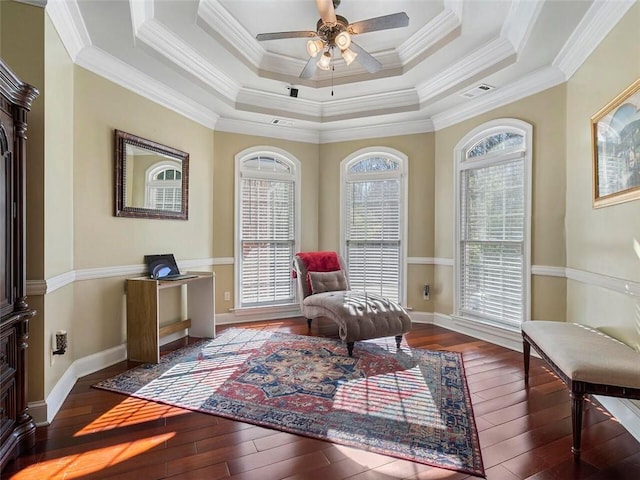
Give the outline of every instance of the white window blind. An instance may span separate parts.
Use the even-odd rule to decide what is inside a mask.
[[[295,248],[295,181],[279,178],[282,174],[274,174],[274,168],[271,164],[267,173],[263,172],[265,178],[251,178],[261,173],[254,172],[249,176],[243,175],[240,181],[240,271],[239,291],[240,306],[244,307],[272,305],[291,303],[295,300],[295,285],[292,278],[291,266]],[[251,159],[244,163],[247,168],[259,170],[255,159]],[[267,162],[262,158],[260,164],[264,167]]]
[[[459,234],[459,276],[458,285],[459,313],[499,323],[518,325],[525,319],[526,271],[526,237],[527,225],[526,184],[527,180],[523,136],[503,136],[505,141],[499,142],[494,135],[467,152],[467,158],[472,157],[474,161],[461,165],[459,192],[460,217]]]
[[[348,265],[351,288],[383,295],[395,301],[401,301],[402,273],[401,267],[402,263],[401,236],[402,212],[401,177],[398,163],[381,156],[373,156],[360,161],[350,166],[348,171],[352,176],[347,175],[344,190],[344,197],[345,230],[344,235],[346,259]]]
[[[182,172],[172,167],[150,167],[146,187],[147,208],[175,211],[180,211],[182,207]]]

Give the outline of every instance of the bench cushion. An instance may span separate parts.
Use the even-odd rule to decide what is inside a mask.
[[[554,364],[572,380],[597,384],[612,385],[633,388],[640,388],[640,354],[627,345],[597,330],[587,326],[574,323],[547,321],[527,321],[522,324],[522,330],[549,358]]]

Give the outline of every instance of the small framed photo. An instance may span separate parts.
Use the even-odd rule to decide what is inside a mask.
[[[640,79],[638,79],[591,118],[592,130],[593,165],[593,207],[597,208],[633,200],[640,198]]]

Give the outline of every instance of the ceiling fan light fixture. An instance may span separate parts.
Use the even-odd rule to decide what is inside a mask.
[[[358,54],[352,50],[348,48],[341,51],[342,55],[342,56],[348,66],[354,61]]]
[[[310,56],[315,58],[324,48],[324,43],[320,40],[309,40],[307,43],[307,51]]]
[[[323,70],[330,70],[331,59],[332,59],[330,52],[326,51],[325,51],[322,56],[318,61],[317,63],[317,67]]]
[[[342,31],[336,36],[334,41],[337,47],[338,46],[341,50],[345,50],[348,49],[351,44],[351,35],[346,31]]]

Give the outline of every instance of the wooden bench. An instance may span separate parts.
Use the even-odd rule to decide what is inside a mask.
[[[528,388],[530,350],[532,346],[569,388],[571,397],[573,441],[572,450],[574,460],[578,461],[580,456],[584,396],[590,394],[636,399],[640,399],[640,354],[629,346],[597,330],[587,326],[573,323],[546,321],[529,321],[522,324],[525,384]]]

